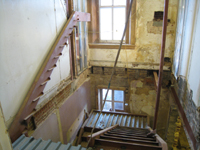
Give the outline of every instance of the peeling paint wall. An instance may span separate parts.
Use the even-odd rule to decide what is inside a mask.
[[[24,1],[24,0],[15,1],[9,0],[0,0],[0,21],[1,19],[0,28],[0,75],[0,98],[7,126],[9,126],[17,112],[23,101],[35,77],[45,58],[47,54],[54,42],[66,20],[66,10],[65,6],[64,1],[52,0],[47,1],[43,0],[38,0],[34,1],[28,0]],[[44,96],[41,98],[40,103],[44,100],[50,99],[57,91],[58,86],[62,80],[69,76],[69,51],[68,47],[65,47],[62,55],[57,63],[57,68],[53,72],[51,76],[51,81],[46,85],[45,92]]]
[[[161,42],[162,36],[161,29],[163,27],[157,26],[153,26],[154,12],[157,11],[164,11],[164,0],[150,0],[152,1],[144,0],[138,0],[136,4],[136,43],[134,49],[122,49],[121,54],[120,52],[118,67],[122,67],[142,69],[158,69],[158,66],[160,58]],[[172,61],[173,56],[175,41],[175,35],[177,11],[178,4],[178,0],[174,0],[169,2],[169,8],[168,19],[170,19],[170,23],[168,23],[166,46],[165,57],[169,57]],[[117,49],[90,49],[90,65],[95,66],[103,66],[112,67],[117,53]],[[170,68],[166,66],[163,68],[166,70]],[[135,63],[138,66],[134,66]]]
[[[130,112],[136,114],[148,114],[150,119],[150,127],[153,127],[153,122],[155,110],[156,98],[156,92],[154,84],[150,84],[143,78],[144,79],[140,78],[141,79],[133,80],[130,83],[130,98],[129,102],[130,108]],[[157,133],[164,139],[165,137],[167,125],[169,108],[170,107],[169,102],[169,90],[165,88],[161,90],[161,94],[159,108],[158,116],[157,129]]]

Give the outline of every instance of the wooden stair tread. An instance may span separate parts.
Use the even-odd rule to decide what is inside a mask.
[[[113,140],[111,139],[124,142],[125,141],[133,143],[141,143],[150,145],[154,145],[158,146],[158,143],[154,141],[149,141],[143,140],[139,139],[141,140],[137,139],[134,139],[122,138],[109,136],[101,135],[100,138],[107,139]]]
[[[105,133],[104,135],[108,136],[119,137],[133,139],[138,139],[150,141],[156,141],[155,138],[141,137],[140,137],[126,136],[114,134],[109,134]]]
[[[146,135],[138,134],[132,134],[122,133],[108,132],[107,133],[111,134],[124,135],[129,136],[142,137],[148,137]]]
[[[115,144],[112,146],[117,146],[121,145],[128,146],[136,146],[141,147],[147,150],[151,149],[154,150],[154,149],[157,150],[157,149],[160,150],[163,148],[161,146],[157,146],[145,144],[132,143],[128,142],[117,141],[113,140],[101,139],[97,139],[95,140],[97,143],[100,142],[106,144],[106,143],[110,143]]]
[[[119,133],[132,134],[136,134],[147,135],[149,133],[143,132],[135,132],[121,131],[109,131],[115,133]]]

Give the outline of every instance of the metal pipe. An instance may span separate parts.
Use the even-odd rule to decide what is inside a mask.
[[[160,62],[159,74],[158,85],[157,89],[156,104],[154,118],[153,130],[155,130],[156,129],[157,121],[159,106],[160,99],[160,95],[162,83],[163,69],[164,61],[165,45],[166,39],[167,25],[168,9],[169,0],[165,0],[164,10],[163,23],[162,39],[161,49]]]

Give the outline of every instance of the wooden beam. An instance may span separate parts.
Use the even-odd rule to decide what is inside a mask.
[[[102,43],[98,44],[89,43],[89,48],[98,49],[118,49],[119,47],[119,45],[115,44],[106,44]],[[135,45],[125,44],[123,44],[122,47],[122,49],[134,49],[135,47]]]
[[[156,90],[157,92],[158,82],[158,77],[157,72],[153,72],[154,76],[154,81],[155,79],[154,85],[155,83]]]
[[[111,112],[113,111],[110,112],[106,111],[102,111],[102,113],[111,114],[117,114],[122,115],[135,116],[143,117],[147,117],[147,115],[141,114],[134,114],[123,112]],[[94,110],[94,112],[96,112],[100,113],[100,111],[98,110]]]
[[[164,61],[165,47],[166,37],[167,27],[168,19],[167,21],[168,14],[168,10],[169,0],[165,0],[164,9],[163,24],[162,39],[161,49],[160,60],[159,74],[158,87],[157,89],[156,104],[154,117],[154,121],[153,128],[155,131],[157,124],[157,120],[159,107],[160,97],[162,83],[163,69]]]
[[[27,116],[33,112],[44,89],[46,85],[47,84],[41,84],[44,83],[50,77],[53,70],[54,69],[50,69],[56,64],[58,59],[53,59],[61,53],[64,47],[63,45],[66,45],[67,40],[70,36],[74,26],[75,26],[78,21],[90,21],[90,14],[86,13],[77,12],[73,12],[73,13],[70,17],[66,22],[64,26],[53,45],[46,57],[31,86],[16,116],[9,129],[9,133],[11,138],[11,141],[14,142],[22,133],[27,128],[27,124],[24,124],[24,120]],[[30,122],[30,119],[26,120]]]

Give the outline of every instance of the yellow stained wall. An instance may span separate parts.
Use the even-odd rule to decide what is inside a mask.
[[[135,34],[136,39],[135,48],[133,49],[122,49],[117,66],[120,67],[124,67],[142,69],[158,69],[158,66],[160,58],[161,43],[162,35],[162,27],[156,27],[152,25],[155,11],[164,11],[164,0],[137,0],[136,5],[136,36]],[[168,27],[166,45],[165,57],[173,58],[174,47],[175,41],[177,10],[178,4],[178,0],[174,0],[169,2],[169,6],[168,19],[170,19],[170,24],[169,22]],[[90,65],[99,66],[108,66],[112,67],[117,53],[117,49],[96,49],[92,48],[94,49],[90,49]],[[165,66],[164,69],[168,70],[170,68]],[[133,65],[137,63],[139,65]]]

